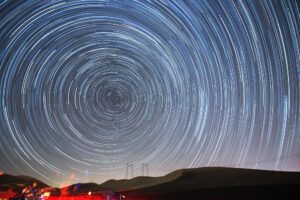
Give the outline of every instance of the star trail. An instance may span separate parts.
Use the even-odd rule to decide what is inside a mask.
[[[149,175],[156,176],[181,168],[216,166],[278,170],[300,170],[300,5],[296,0],[232,1],[225,0],[219,1],[155,1],[57,0],[31,0],[23,1],[5,0],[0,3],[0,169],[6,173],[31,175],[57,187],[65,182],[102,182],[112,178],[123,179],[127,163],[134,166],[134,175],[138,176],[144,163],[149,164]]]

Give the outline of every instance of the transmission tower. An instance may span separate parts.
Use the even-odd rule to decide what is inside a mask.
[[[125,178],[126,179],[133,178],[134,176],[134,165],[132,164],[127,163],[126,167]],[[130,178],[129,176],[130,174]]]
[[[149,176],[149,168],[148,163],[143,163],[142,166],[142,176]]]

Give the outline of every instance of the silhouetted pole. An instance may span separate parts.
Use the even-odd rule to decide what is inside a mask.
[[[142,176],[149,176],[149,170],[148,163],[143,163],[142,166]]]
[[[125,175],[125,179],[133,178],[134,176],[134,165],[132,164],[127,163],[126,168]],[[131,175],[129,178],[129,173]]]

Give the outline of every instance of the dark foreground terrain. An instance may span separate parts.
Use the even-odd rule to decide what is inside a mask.
[[[199,169],[192,169],[180,170],[172,173],[166,176],[176,176],[174,180],[160,184],[132,190],[127,192],[127,196],[131,199],[138,199],[143,196],[143,200],[153,199],[158,200],[180,200],[213,199],[271,199],[300,199],[300,172],[280,172],[257,170],[222,168],[201,168]]]
[[[194,190],[159,194],[154,194],[156,193],[145,195],[142,191],[133,194],[131,193],[127,194],[128,199],[145,200],[202,200],[200,199],[207,200],[251,200],[267,200],[280,199],[284,200],[295,199],[299,199],[300,195],[299,187],[300,189],[300,184],[295,184],[291,185],[279,185],[265,186],[261,186],[225,187],[205,189]]]
[[[184,169],[176,171],[162,177],[138,177],[128,180],[110,180],[101,184],[90,183],[84,184],[80,184],[72,185],[68,187],[53,191],[49,199],[67,199],[67,197],[72,197],[72,199],[95,199],[102,200],[107,199],[105,195],[109,192],[117,192],[126,196],[126,200],[179,200],[214,199],[218,200],[233,199],[300,199],[300,172],[283,172],[259,170],[224,168],[200,168],[196,169]],[[15,179],[7,175],[0,177],[1,189],[6,189],[23,180],[12,181]],[[31,179],[27,177],[25,183],[18,184],[32,184],[27,181]],[[38,181],[40,186],[46,185]],[[87,196],[90,191],[92,196]],[[32,178],[32,181],[38,182]]]

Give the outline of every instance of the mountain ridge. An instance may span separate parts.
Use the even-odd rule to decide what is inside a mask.
[[[234,168],[214,167],[205,167],[201,168],[196,168],[180,169],[159,177],[152,177],[140,176],[129,179],[116,180],[112,179],[99,184],[95,183],[77,183],[59,189],[61,194],[74,195],[84,194],[91,191],[95,194],[102,194],[108,191],[121,192],[130,195],[137,195],[142,194],[144,195],[176,193],[180,192],[197,191],[201,191],[209,189],[226,188],[251,187],[269,187],[287,185],[300,185],[300,172],[292,172],[252,169]],[[6,188],[13,186],[20,189],[26,185],[32,185],[35,181],[39,187],[50,187],[37,179],[26,176],[15,176],[6,174],[0,175],[0,189]]]
[[[101,193],[109,190],[118,192],[139,191],[143,191],[143,193],[161,192],[162,193],[196,190],[202,189],[213,188],[245,186],[257,186],[291,184],[300,184],[300,172],[289,172],[281,171],[263,170],[249,169],[235,168],[213,167],[205,167],[203,168],[198,168],[180,169],[160,177],[145,177],[141,176],[130,179],[126,179],[116,180],[112,179],[100,184],[95,184],[91,191]],[[84,187],[85,183],[81,183],[80,188],[74,193],[83,193],[87,192],[92,188]],[[69,186],[69,191],[74,191],[74,185]]]

